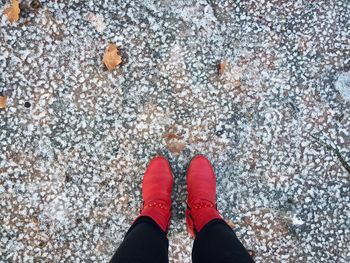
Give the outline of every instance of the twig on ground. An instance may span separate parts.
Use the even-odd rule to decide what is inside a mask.
[[[339,150],[331,145],[326,143],[319,138],[314,135],[310,134],[310,136],[316,140],[316,142],[325,147],[327,148],[325,149],[332,151],[336,156],[337,157],[341,164],[349,174],[350,176],[350,166],[347,162],[342,156]]]

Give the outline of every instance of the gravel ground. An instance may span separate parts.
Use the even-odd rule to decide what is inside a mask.
[[[107,262],[121,242],[130,224],[137,215],[141,202],[140,181],[150,158],[159,153],[169,157],[175,177],[173,216],[169,237],[170,262],[190,262],[192,240],[186,232],[184,215],[186,194],[185,171],[190,158],[198,153],[206,154],[213,163],[217,174],[218,192],[218,207],[247,248],[256,251],[256,262],[350,262],[350,167],[350,2],[346,0],[301,0],[169,1],[80,1],[76,0],[42,1],[38,10],[29,7],[30,1],[23,1],[20,21],[10,24],[2,13],[9,1],[0,0],[1,17],[0,40],[0,92],[8,97],[8,108],[0,110],[0,232],[0,262]],[[103,52],[110,42],[120,46],[123,62],[119,68],[109,72],[102,63]],[[223,73],[218,75],[217,64],[228,61]]]

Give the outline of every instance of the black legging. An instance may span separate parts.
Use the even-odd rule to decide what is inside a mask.
[[[166,235],[152,219],[147,217],[141,217],[134,223],[128,231],[122,243],[117,250],[110,263],[168,263],[168,240]],[[211,221],[197,234],[193,245],[192,258],[192,263],[250,263],[254,262],[231,228],[222,220],[216,219]]]

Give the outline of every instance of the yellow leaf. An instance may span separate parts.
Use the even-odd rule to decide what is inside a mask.
[[[7,96],[0,96],[0,109],[6,108],[7,104]]]
[[[111,70],[117,67],[122,61],[122,59],[119,53],[118,47],[114,44],[109,44],[105,51],[103,58],[103,62],[106,66],[108,70]]]
[[[8,19],[11,23],[15,22],[19,20],[20,9],[19,5],[19,1],[17,0],[12,0],[11,2],[11,6],[5,9],[4,11],[4,15],[6,15]]]

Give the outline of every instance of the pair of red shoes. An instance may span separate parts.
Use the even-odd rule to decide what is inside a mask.
[[[210,221],[214,219],[222,219],[216,207],[216,177],[212,166],[209,160],[205,156],[199,155],[192,159],[187,171],[187,185],[188,195],[187,202],[186,219],[188,230],[193,237]],[[142,189],[143,203],[143,207],[138,218],[142,216],[146,216],[152,218],[165,233],[168,230],[171,216],[171,205],[172,203],[171,196],[173,184],[173,178],[171,168],[168,161],[165,157],[159,156],[151,160],[143,178]]]

